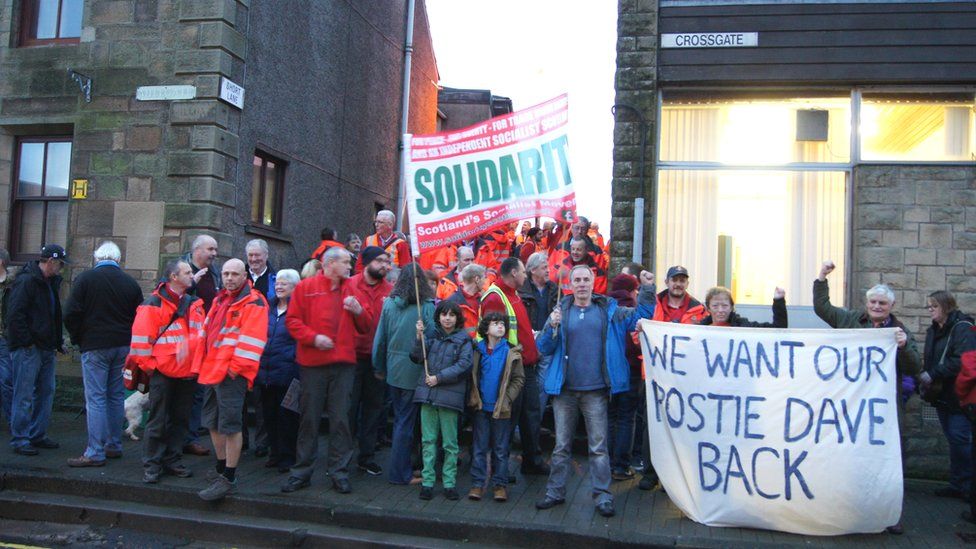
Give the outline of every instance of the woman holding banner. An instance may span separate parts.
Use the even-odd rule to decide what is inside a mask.
[[[864,312],[833,306],[830,302],[827,277],[835,268],[834,262],[829,260],[824,262],[818,276],[813,285],[814,310],[817,316],[833,328],[849,329],[864,328],[896,328],[896,341],[897,345],[896,366],[897,373],[901,376],[912,376],[918,374],[921,369],[921,359],[914,340],[903,324],[896,319],[892,312],[895,301],[894,293],[887,285],[879,284],[869,289],[865,294],[866,308]],[[900,521],[896,524],[888,527],[887,532],[900,536],[904,531]],[[901,382],[897,386],[901,392]],[[898,402],[903,402],[899,397]]]
[[[954,296],[947,291],[937,291],[929,295],[927,308],[933,321],[927,331],[923,355],[924,359],[924,371],[919,375],[922,397],[935,407],[942,429],[950,448],[950,471],[949,486],[935,490],[936,496],[967,499],[971,486],[973,464],[971,452],[972,437],[970,423],[962,411],[954,389],[956,378],[960,370],[962,353],[976,348],[976,333],[972,332],[974,318],[959,311]]]
[[[709,315],[699,323],[703,325],[739,327],[788,328],[787,309],[785,303],[785,290],[779,287],[775,289],[772,307],[773,323],[754,322],[737,314],[734,308],[734,303],[731,292],[728,288],[719,286],[709,289],[705,297],[705,305]]]

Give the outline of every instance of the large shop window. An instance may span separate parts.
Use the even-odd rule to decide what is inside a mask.
[[[68,196],[72,142],[68,137],[51,138],[21,138],[17,145],[16,166],[17,180],[13,190],[13,205],[11,219],[11,250],[15,260],[23,260],[39,253],[42,246],[48,242],[66,246],[68,219]]]
[[[976,161],[976,104],[973,93],[955,94],[881,94],[865,92],[862,97],[860,117],[861,159],[870,161]]]
[[[282,209],[284,186],[285,162],[261,151],[256,151],[253,162],[251,222],[265,228],[280,231],[282,226]]]
[[[81,31],[84,0],[23,0],[21,16],[21,45],[26,46],[65,43],[70,44],[79,42]]]
[[[666,95],[662,107],[657,206],[655,269],[660,272],[677,263],[690,269],[690,292],[701,300],[712,285],[729,286],[737,304],[769,304],[776,286],[786,287],[789,305],[812,306],[810,283],[823,260],[831,258],[839,265],[830,291],[833,302],[843,304],[847,230],[847,213],[850,152],[850,97],[798,97],[755,99],[730,98],[716,99]]]

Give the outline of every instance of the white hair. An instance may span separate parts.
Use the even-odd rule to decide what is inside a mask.
[[[388,210],[382,210],[377,212],[376,217],[384,217],[388,218],[391,223],[395,223],[396,219],[396,215],[392,211]]]
[[[569,274],[571,281],[573,277],[576,270],[585,270],[593,276],[594,275],[593,269],[587,265],[583,264],[573,266]]]
[[[254,239],[246,243],[245,249],[245,254],[249,250],[255,248],[260,248],[265,254],[269,254],[269,247],[266,241],[262,239]]]
[[[338,260],[342,257],[351,255],[348,251],[341,247],[337,246],[333,246],[324,252],[322,258],[322,262],[323,266],[328,265]]]
[[[462,282],[472,282],[477,278],[484,277],[486,273],[486,268],[483,266],[475,263],[471,263],[462,269],[460,274]]]
[[[456,257],[460,257],[461,251],[465,250],[471,253],[472,258],[476,257],[475,256],[473,248],[469,246],[461,246],[457,248],[456,253]]]
[[[530,255],[526,263],[526,269],[531,272],[535,269],[544,264],[548,262],[548,257],[546,252],[537,252]]]
[[[291,269],[285,269],[278,271],[277,276],[277,280],[283,280],[290,283],[294,285],[299,283],[301,279],[300,275],[297,270]]]
[[[93,255],[95,262],[108,260],[118,262],[121,260],[121,252],[119,247],[112,241],[105,241],[94,251]]]
[[[895,303],[895,294],[887,284],[877,284],[865,292],[865,299],[869,301],[872,295],[879,295],[884,297],[893,304]]]
[[[194,250],[203,246],[210,242],[216,243],[216,240],[212,237],[205,234],[201,234],[194,239],[192,244],[191,249]]]

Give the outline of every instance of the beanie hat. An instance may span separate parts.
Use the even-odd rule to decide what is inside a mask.
[[[388,253],[383,248],[376,246],[369,246],[360,251],[360,255],[363,266],[367,265],[381,255],[385,255]]]

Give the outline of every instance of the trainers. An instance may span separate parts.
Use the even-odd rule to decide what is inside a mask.
[[[304,488],[308,487],[310,484],[310,480],[293,477],[289,477],[286,482],[282,486],[280,490],[284,493],[291,493]]]
[[[504,502],[508,500],[507,490],[505,486],[499,485],[493,486],[493,497],[494,501],[499,502]]]
[[[447,500],[454,501],[459,500],[459,495],[455,487],[444,488],[444,496]]]
[[[422,486],[419,495],[419,499],[427,501],[433,499],[433,487]]]
[[[106,461],[104,460],[94,460],[91,458],[83,455],[75,458],[69,458],[67,461],[68,466],[77,468],[92,467],[101,467],[105,465]]]
[[[358,464],[358,469],[372,476],[377,476],[382,475],[383,471],[382,467],[374,462],[367,462]]]
[[[468,499],[476,501],[480,501],[484,495],[484,488],[480,486],[473,486],[468,493]]]
[[[625,468],[617,468],[613,469],[611,475],[613,480],[618,481],[631,480],[634,476],[634,472],[632,468],[629,467]]]
[[[216,501],[222,499],[227,496],[236,493],[237,489],[236,481],[232,482],[221,474],[210,486],[198,492],[198,496],[205,501]]]
[[[149,484],[154,484],[158,483],[160,476],[161,472],[157,470],[144,470],[143,482]]]

